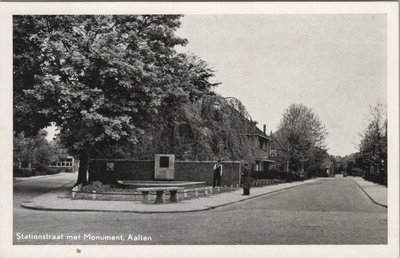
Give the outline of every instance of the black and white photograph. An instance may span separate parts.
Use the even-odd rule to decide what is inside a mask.
[[[1,3],[5,14],[0,28],[2,52],[1,58],[2,82],[1,130],[2,144],[1,184],[7,197],[1,200],[2,253],[9,257],[38,257],[48,251],[61,257],[205,257],[269,256],[380,257],[398,257],[399,132],[398,127],[398,4],[394,2],[324,3],[150,3],[31,3],[26,5]]]

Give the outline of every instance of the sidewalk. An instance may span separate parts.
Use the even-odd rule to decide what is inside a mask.
[[[90,211],[113,212],[153,213],[193,212],[213,209],[222,206],[239,202],[279,191],[317,182],[320,179],[314,179],[301,182],[284,183],[276,185],[270,185],[262,187],[252,188],[249,196],[242,196],[242,189],[234,191],[218,194],[196,199],[184,200],[177,203],[157,204],[149,204],[135,203],[127,201],[75,200],[71,199],[71,192],[61,191],[47,193],[37,197],[27,202],[22,203],[21,206],[27,208],[41,210],[66,211]]]
[[[354,177],[353,179],[356,183],[367,196],[375,203],[379,205],[387,208],[387,198],[388,200],[387,191],[387,187],[382,185],[377,184],[369,181],[367,181],[360,177]]]

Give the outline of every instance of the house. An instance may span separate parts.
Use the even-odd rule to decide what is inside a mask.
[[[50,164],[49,165],[50,168],[59,168],[63,170],[63,171],[74,172],[78,170],[79,166],[79,161],[75,160],[73,157],[68,155],[62,158],[59,158],[57,161],[53,162]]]
[[[247,137],[253,143],[252,154],[254,158],[255,163],[253,165],[253,171],[262,172],[267,173],[272,165],[275,163],[274,158],[276,155],[276,148],[275,148],[271,137],[266,134],[266,125],[263,125],[263,131],[257,127],[255,122],[252,122],[252,125],[247,133],[241,134]]]

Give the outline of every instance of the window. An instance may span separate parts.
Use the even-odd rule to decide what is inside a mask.
[[[272,157],[276,157],[276,148],[272,143],[270,150],[270,156]]]

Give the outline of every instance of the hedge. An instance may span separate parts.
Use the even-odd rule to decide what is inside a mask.
[[[41,167],[35,168],[20,168],[14,167],[13,170],[13,176],[16,177],[27,177],[43,175],[48,175],[57,174],[63,171],[65,169],[63,168]]]
[[[13,170],[13,176],[16,177],[28,177],[35,176],[36,174],[36,172],[34,168],[18,168],[14,167]]]

